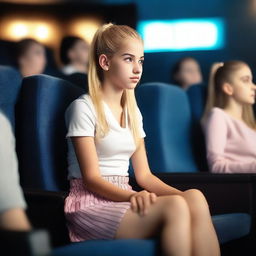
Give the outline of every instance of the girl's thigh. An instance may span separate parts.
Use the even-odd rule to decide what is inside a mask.
[[[158,234],[165,220],[166,214],[173,212],[178,213],[188,208],[187,204],[184,198],[178,195],[174,195],[170,196],[162,196],[158,197],[156,202],[149,207],[147,215],[142,216],[138,213],[130,209],[129,208],[122,219],[116,234],[116,239],[127,238],[133,238],[138,239],[149,238],[154,236]]]

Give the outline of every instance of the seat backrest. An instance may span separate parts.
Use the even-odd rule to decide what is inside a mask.
[[[203,114],[206,102],[207,92],[207,86],[203,84],[196,84],[198,85],[193,85],[188,88],[186,92],[188,96],[189,101],[191,110],[192,118],[198,121],[200,120]]]
[[[0,40],[0,65],[2,65],[15,66],[15,48],[16,42],[4,40]]]
[[[20,73],[15,69],[11,67],[7,66],[0,66],[0,108],[1,110],[9,120],[12,126],[14,132],[15,122],[15,106],[19,92],[20,92],[21,84],[22,79]]]
[[[189,100],[192,118],[193,128],[193,140],[192,142],[194,155],[198,166],[201,171],[209,171],[206,154],[206,149],[204,135],[200,122],[202,116],[205,108],[207,97],[207,86],[203,84],[197,84],[199,85],[194,85],[189,87],[186,92]]]
[[[137,102],[143,117],[143,123],[146,134],[145,140],[147,153],[150,166],[153,172],[196,172],[198,169],[194,160],[191,144],[191,116],[189,104],[187,96],[185,92],[177,86],[161,83],[146,83],[139,86],[136,91]]]
[[[17,125],[17,150],[19,161],[21,183],[24,188],[42,189],[55,191],[60,190],[66,190],[68,185],[67,178],[67,145],[65,137],[66,133],[65,119],[64,115],[66,109],[71,102],[85,92],[82,89],[64,80],[45,75],[37,75],[23,79],[22,87],[20,97],[18,102]]]

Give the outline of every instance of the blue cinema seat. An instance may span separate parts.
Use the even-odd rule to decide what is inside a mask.
[[[15,106],[19,93],[21,87],[21,83],[22,79],[18,71],[11,67],[7,66],[0,66],[0,108],[2,112],[6,115],[10,122],[14,131],[15,125]]]
[[[155,173],[172,172],[196,172],[197,168],[192,149],[191,150],[192,126],[190,110],[190,106],[185,93],[178,87],[160,83],[147,83],[145,84],[141,84],[136,91],[136,96],[137,102],[143,117],[143,123],[146,136],[145,140],[150,167]]]
[[[197,84],[189,87],[186,91],[190,105],[191,113],[193,119],[199,121],[201,118],[203,114],[206,103],[207,91],[207,86],[204,84]]]
[[[49,190],[50,191],[67,190],[67,179],[66,181],[67,169],[66,154],[67,148],[65,136],[66,132],[64,113],[69,104],[75,99],[81,95],[84,91],[63,80],[46,75],[29,76],[23,79],[21,91],[17,106],[18,110],[17,115],[17,145],[22,188]]]
[[[200,171],[209,171],[206,155],[206,151],[205,142],[204,136],[200,121],[202,117],[205,107],[206,103],[207,91],[207,86],[204,84],[196,84],[198,85],[193,85],[189,87],[186,91],[186,93],[188,97],[189,102],[191,111],[192,122],[193,138],[192,142],[193,150],[198,167]]]

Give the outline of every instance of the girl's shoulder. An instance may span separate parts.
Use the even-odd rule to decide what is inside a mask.
[[[223,109],[216,107],[215,107],[209,112],[209,116],[207,117],[212,118],[220,118],[226,120],[228,119],[228,115]]]
[[[94,111],[94,106],[92,101],[90,95],[86,94],[84,94],[80,96],[70,104],[70,107],[84,108],[89,109],[93,111]]]
[[[207,117],[204,123],[203,122],[203,127],[206,127],[210,125],[210,126],[214,123],[218,123],[220,125],[226,124],[230,122],[230,118],[229,118],[227,113],[222,109],[217,107],[213,107],[215,108],[212,108]]]
[[[88,115],[96,116],[96,114],[94,106],[90,96],[87,94],[83,94],[73,101],[68,107],[66,111],[66,116],[68,115],[72,115],[76,114],[77,115],[84,114]]]

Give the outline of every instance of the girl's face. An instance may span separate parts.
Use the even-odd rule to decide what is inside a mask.
[[[252,80],[252,75],[251,71],[249,67],[245,65],[243,65],[238,71],[234,72],[234,73],[231,79],[232,93],[231,97],[233,97],[238,103],[245,104],[254,104],[255,102],[255,91],[256,87]]]
[[[108,81],[115,87],[121,89],[134,89],[140,80],[142,73],[143,67],[144,53],[143,44],[139,39],[131,38],[124,41],[121,46],[119,50],[110,58],[108,58],[108,64],[107,71],[105,68],[104,77],[104,81]]]

